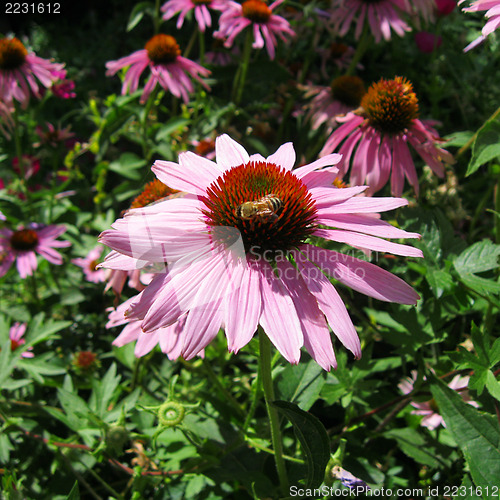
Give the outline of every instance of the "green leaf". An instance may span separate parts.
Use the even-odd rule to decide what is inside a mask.
[[[151,2],[140,2],[134,7],[129,17],[127,25],[126,31],[129,32],[134,29],[135,25],[136,27],[142,19],[145,13],[147,8],[152,6]]]
[[[277,376],[277,385],[279,392],[279,398],[285,400],[293,402],[300,406],[305,411],[309,410],[317,399],[325,382],[324,371],[315,361],[311,360],[307,363],[300,363],[297,365],[289,365]]]
[[[397,429],[393,429],[384,433],[384,436],[390,438],[395,439],[398,443],[403,453],[412,458],[419,463],[435,468],[441,468],[443,465],[443,458],[431,447],[429,445],[424,438],[416,429],[408,428],[399,428]]]
[[[180,117],[174,117],[169,120],[161,126],[156,134],[156,142],[170,141],[170,137],[175,131],[180,131],[188,125],[189,121],[188,119]]]
[[[500,155],[500,119],[487,121],[479,130],[478,134],[472,148],[472,156],[467,169],[466,176],[468,176],[473,173],[481,166]]]
[[[469,467],[472,478],[476,485],[484,488],[488,486],[491,492],[491,485],[497,485],[500,477],[500,432],[497,421],[492,415],[481,412],[472,406],[465,403],[461,397],[439,380],[434,378],[434,383],[430,386],[433,396],[452,436],[462,451]]]
[[[454,266],[460,277],[463,282],[472,289],[482,294],[495,293],[500,293],[500,284],[496,281],[477,276],[475,273],[484,272],[498,268],[498,261],[500,254],[500,245],[495,244],[489,240],[483,240],[472,245],[462,252],[454,261]]]
[[[76,480],[75,483],[72,488],[66,499],[67,500],[80,500],[80,495],[79,490],[78,483]]]
[[[455,132],[442,138],[447,141],[445,147],[447,148],[451,146],[460,147],[464,146],[471,138],[475,133],[471,131],[458,131],[460,132]]]
[[[99,417],[104,418],[105,415],[110,402],[114,395],[114,392],[120,382],[121,376],[116,374],[116,364],[113,363],[102,380],[101,381],[94,379],[92,380],[93,390],[89,402],[90,409],[91,407]]]
[[[500,401],[500,384],[491,370],[488,370],[486,374],[486,382],[485,384],[488,391],[494,398]]]
[[[122,154],[118,160],[110,163],[109,170],[113,171],[129,179],[134,180],[140,180],[143,176],[143,172],[137,171],[146,165],[146,161],[133,153],[127,152]]]
[[[307,488],[316,488],[323,482],[325,474],[325,470],[330,457],[330,448],[328,435],[322,423],[314,416],[300,409],[296,404],[285,401],[275,401],[270,403],[286,416],[292,424],[296,435],[301,444],[305,456],[308,469],[306,485]]]

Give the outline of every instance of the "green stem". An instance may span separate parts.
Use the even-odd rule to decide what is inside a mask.
[[[15,102],[14,111],[14,134],[15,150],[18,161],[18,165],[20,176],[20,183],[21,189],[26,198],[27,201],[29,201],[29,192],[26,186],[26,172],[24,166],[24,160],[22,150],[20,128],[18,113],[18,106]]]
[[[154,31],[155,35],[159,33],[159,29],[161,21],[160,6],[160,2],[159,0],[155,0],[155,8],[153,20],[154,26]]]
[[[353,74],[359,62],[366,51],[368,47],[371,36],[370,35],[367,23],[365,23],[361,37],[356,48],[356,51],[350,64],[346,71],[345,75],[349,76]]]
[[[260,365],[259,370],[253,388],[252,400],[251,405],[248,411],[247,416],[243,425],[243,431],[245,434],[247,430],[254,415],[257,405],[261,391],[261,380]]]
[[[194,30],[186,48],[183,54],[182,53],[183,57],[188,58],[190,53],[192,49],[197,36],[197,30]]]
[[[248,28],[247,32],[242,59],[240,66],[237,71],[233,85],[233,102],[238,106],[241,100],[245,83],[249,65],[252,46],[252,41],[253,37],[252,30]]]
[[[259,333],[258,333],[260,349],[260,355],[259,362],[265,399],[270,424],[272,443],[279,480],[282,492],[284,493],[288,492],[288,480],[283,455],[283,451],[282,438],[279,423],[278,411],[271,404],[275,399],[272,376],[271,353],[271,342],[261,327],[259,327]]]
[[[470,148],[475,141],[479,133],[479,132],[484,125],[484,123],[467,142],[466,144],[459,149],[456,155],[457,158]],[[500,114],[500,107],[496,109],[496,110],[485,122],[485,123],[493,120],[497,118]]]

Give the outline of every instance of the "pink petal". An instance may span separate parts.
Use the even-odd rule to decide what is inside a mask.
[[[320,248],[310,245],[305,245],[300,248],[309,259],[334,278],[347,286],[364,294],[385,301],[406,304],[415,304],[420,297],[410,286],[401,279],[371,263],[330,250]]]
[[[247,164],[249,160],[249,156],[245,148],[232,139],[226,134],[217,137],[215,144],[217,166],[218,164],[224,171],[236,166]]]

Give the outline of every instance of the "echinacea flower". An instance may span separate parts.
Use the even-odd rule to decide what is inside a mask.
[[[97,283],[105,281],[106,277],[106,272],[102,269],[97,268],[100,261],[100,257],[104,248],[101,246],[96,246],[88,252],[87,256],[83,258],[78,258],[72,259],[72,263],[83,269],[86,280],[90,282]]]
[[[333,42],[326,48],[318,48],[317,51],[320,55],[321,59],[321,75],[326,79],[330,78],[330,71],[329,65],[333,64],[337,70],[344,70],[348,68],[352,60],[355,53],[354,48],[343,43],[339,42]],[[359,63],[356,68],[361,69],[364,67]]]
[[[434,0],[435,2],[436,14],[441,17],[449,15],[454,10],[457,5],[457,0]]]
[[[33,52],[29,52],[20,40],[14,37],[12,38],[0,38],[0,98],[7,102],[12,102],[14,99],[24,105],[28,103],[31,92],[35,97],[40,98],[39,85],[37,81],[45,88],[49,88],[53,83],[59,79],[57,72],[63,70],[64,64],[54,63],[48,60],[36,56]]]
[[[128,278],[128,286],[141,292],[151,280],[151,276],[147,273],[142,272],[141,268],[146,266],[139,265],[135,259],[131,259],[112,251],[107,257],[108,267],[105,272],[106,274],[105,279],[107,283],[105,291],[112,289],[116,295],[120,295]],[[131,203],[130,208],[140,208],[152,204],[170,197],[183,196],[184,194],[170,188],[157,179],[155,179],[144,186],[143,190]],[[109,263],[112,259],[116,264],[110,267]]]
[[[177,28],[181,28],[187,14],[194,9],[194,15],[201,32],[205,31],[207,27],[211,27],[211,20],[210,9],[221,11],[223,11],[228,0],[169,0],[160,8],[163,13],[163,19],[168,20],[178,13],[180,13],[176,26]]]
[[[186,318],[183,318],[177,322],[169,326],[163,328],[159,328],[152,332],[146,333],[141,329],[141,320],[130,320],[124,315],[134,298],[134,296],[120,305],[115,309],[110,310],[108,317],[107,329],[113,328],[119,326],[126,325],[118,336],[112,343],[115,347],[121,347],[132,342],[136,342],[134,351],[135,357],[141,357],[149,353],[156,345],[160,345],[160,349],[172,360],[177,359],[180,355],[182,347],[182,333]]]
[[[409,143],[439,178],[444,176],[444,163],[454,163],[453,156],[447,151],[439,147],[438,143],[444,142],[429,122],[418,119],[418,100],[411,83],[403,77],[396,77],[391,80],[382,79],[378,82],[371,85],[361,101],[361,110],[349,113],[343,118],[336,119],[343,124],[333,131],[319,155],[327,155],[336,150],[344,156],[340,171],[341,176],[345,175],[350,166],[350,183],[354,185],[366,183],[370,186],[370,191],[374,193],[383,187],[391,176],[391,190],[393,195],[400,196],[403,191],[405,176],[418,197],[419,186],[418,178],[408,145]]]
[[[387,41],[391,39],[391,30],[395,32],[397,35],[402,36],[411,29],[402,17],[409,13],[405,0],[379,0],[375,1],[371,0],[333,0],[329,10],[333,21],[333,27],[339,36],[345,36],[356,18],[355,38],[359,39],[363,31],[365,23],[367,22],[377,44],[383,39]]]
[[[327,131],[329,134],[336,124],[336,118],[359,107],[362,98],[366,91],[363,82],[359,77],[353,76],[342,76],[333,80],[330,86],[326,87],[322,86],[315,86],[305,87],[306,92],[305,97],[308,98],[314,96],[311,101],[307,106],[308,110],[307,119],[311,120],[312,129],[316,131],[323,123],[327,123]]]
[[[61,248],[71,246],[71,243],[67,241],[60,241],[55,239],[66,231],[65,226],[51,225],[30,224],[29,226],[13,231],[8,228],[0,228],[0,277],[6,274],[6,273],[15,260],[17,269],[22,279],[33,274],[37,267],[37,260],[35,252],[40,255],[53,264],[60,265],[63,261],[62,257],[54,248]]]
[[[208,90],[208,86],[199,76],[207,77],[210,71],[196,63],[180,55],[181,51],[174,37],[164,34],[157,34],[146,43],[146,47],[116,61],[110,61],[105,64],[107,69],[106,76],[115,75],[121,68],[129,67],[125,75],[121,91],[122,95],[135,92],[138,88],[140,75],[149,67],[151,73],[147,81],[140,99],[140,103],[145,103],[151,93],[157,85],[170,92],[175,96],[188,102],[190,93],[195,90],[190,78],[194,79]]]
[[[40,137],[40,142],[34,143],[33,146],[35,147],[39,147],[43,145],[48,145],[54,148],[58,147],[62,143],[75,136],[75,134],[70,131],[70,127],[62,128],[59,126],[55,127],[52,123],[46,122],[44,127],[37,125],[35,130],[36,134]]]
[[[488,19],[485,25],[482,29],[482,35],[480,36],[466,47],[465,46],[464,53],[474,48],[483,42],[486,38],[489,35],[500,26],[500,0],[475,0],[468,8],[461,8],[465,12],[477,12],[487,10],[485,17]],[[460,0],[458,4],[462,4],[465,0]]]
[[[10,327],[9,334],[9,338],[11,342],[11,351],[13,352],[21,346],[27,342],[22,338],[26,331],[27,323],[22,323],[16,322]],[[28,358],[33,358],[32,347],[30,347],[20,355],[21,357]]]
[[[219,30],[214,33],[215,37],[225,39],[224,46],[231,47],[236,37],[247,27],[251,27],[253,34],[254,41],[252,47],[256,49],[266,47],[270,59],[274,59],[277,42],[276,35],[286,43],[288,36],[292,37],[296,34],[291,28],[289,22],[281,16],[274,14],[273,10],[285,0],[276,0],[268,6],[263,0],[247,0],[240,4],[233,1],[228,1],[223,12],[220,17],[219,22]]]
[[[439,414],[437,406],[433,398],[426,401],[412,401],[411,404],[415,409],[410,413],[423,416],[421,425],[431,430],[436,428],[441,425],[446,426],[443,417]],[[469,376],[456,375],[449,383],[448,387],[458,392],[465,402],[477,408],[478,404],[470,398],[467,388],[469,381]],[[403,394],[409,394],[413,391],[417,376],[417,372],[413,370],[411,376],[404,379],[397,385]]]
[[[419,234],[404,232],[377,218],[374,214],[406,205],[405,199],[356,196],[364,191],[366,187],[337,188],[332,184],[339,170],[332,166],[340,161],[340,155],[333,154],[294,170],[295,152],[291,143],[286,143],[267,159],[258,154],[250,156],[242,146],[225,134],[216,139],[216,163],[188,151],[179,155],[179,164],[168,161],[156,161],[152,168],[159,180],[173,188],[185,191],[187,195],[129,211],[100,236],[100,241],[113,249],[115,256],[135,260],[137,264],[154,266],[159,270],[145,290],[131,301],[125,314],[128,320],[140,320],[141,330],[147,333],[173,325],[185,317],[178,354],[189,360],[202,351],[224,326],[230,352],[237,352],[250,341],[260,324],[274,345],[289,362],[298,364],[303,346],[325,370],[337,366],[328,325],[343,344],[358,358],[362,355],[359,339],[343,302],[327,275],[360,292],[384,301],[415,304],[419,297],[415,291],[401,279],[369,262],[308,243],[310,236],[350,244],[354,247],[417,257],[422,257],[421,251],[412,247],[387,241],[382,238],[417,238]],[[109,267],[106,257],[103,266]]]

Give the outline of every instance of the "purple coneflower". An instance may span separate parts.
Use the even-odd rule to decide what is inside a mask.
[[[472,49],[484,41],[487,36],[497,29],[500,25],[500,0],[475,0],[470,7],[461,9],[465,12],[475,12],[487,10],[485,17],[488,19],[485,25],[482,29],[482,35],[467,46],[464,50],[464,53]],[[464,0],[460,0],[459,4],[463,3]]]
[[[189,98],[188,94],[194,92],[194,87],[190,78],[196,80],[208,90],[208,86],[199,76],[207,77],[210,71],[196,63],[180,55],[181,51],[174,37],[163,34],[154,35],[146,44],[144,48],[116,61],[110,61],[105,64],[107,69],[106,76],[115,75],[121,68],[129,67],[125,75],[121,91],[122,95],[135,92],[139,85],[139,78],[148,66],[151,72],[140,99],[141,104],[145,102],[158,83],[164,89],[188,103]]]
[[[221,11],[223,11],[227,3],[227,0],[169,0],[160,8],[163,13],[163,19],[167,20],[172,18],[178,13],[180,13],[176,26],[177,28],[181,28],[187,13],[194,9],[194,15],[198,24],[200,31],[204,32],[207,27],[211,27],[211,20],[210,9]]]
[[[152,332],[173,325],[185,317],[179,354],[188,360],[200,353],[224,326],[230,352],[236,352],[249,342],[260,324],[275,346],[289,362],[298,363],[302,346],[326,370],[336,366],[329,326],[342,343],[359,358],[361,354],[359,339],[343,302],[327,275],[360,292],[383,301],[414,304],[419,297],[415,291],[401,279],[371,263],[310,244],[310,236],[349,244],[355,247],[415,257],[422,257],[421,251],[412,247],[387,241],[383,238],[417,238],[419,234],[404,232],[372,215],[406,205],[405,199],[356,196],[364,191],[366,187],[337,188],[333,184],[339,170],[332,166],[340,161],[340,155],[332,154],[294,170],[295,152],[291,143],[286,143],[267,159],[258,154],[250,156],[244,148],[225,134],[216,139],[216,163],[188,151],[179,155],[179,164],[168,161],[156,161],[152,170],[164,184],[189,194],[130,211],[100,235],[100,241],[113,249],[115,254],[159,269],[151,282],[130,304],[126,312],[127,320],[139,320],[143,332]]]
[[[102,269],[97,268],[100,261],[100,257],[104,248],[101,246],[97,246],[88,252],[86,257],[82,258],[78,258],[72,259],[72,263],[83,269],[86,280],[90,282],[97,283],[105,281],[106,277],[106,272]]]
[[[316,131],[323,123],[327,123],[327,131],[329,134],[336,124],[336,118],[345,114],[359,107],[362,98],[366,91],[363,82],[359,77],[353,76],[342,76],[333,80],[330,86],[313,86],[305,87],[306,92],[305,97],[313,97],[311,101],[307,106],[308,110],[307,117],[311,122],[312,129]]]
[[[391,39],[391,30],[400,36],[404,36],[405,32],[412,30],[404,20],[403,16],[408,13],[408,8],[405,0],[379,0],[375,1],[371,0],[333,0],[330,10],[334,28],[339,36],[345,36],[349,30],[355,18],[357,18],[356,22],[355,35],[357,39],[361,37],[365,23],[368,23],[370,29],[374,37],[376,43],[378,43],[383,39],[387,41]]]
[[[32,52],[28,51],[20,40],[14,37],[12,38],[0,38],[0,98],[7,102],[12,102],[14,99],[24,105],[28,103],[31,92],[35,97],[40,98],[38,81],[44,87],[49,88],[53,83],[59,79],[58,72],[63,70],[64,64],[55,63],[37,56]]]
[[[13,352],[21,346],[25,344],[25,339],[22,338],[26,331],[27,323],[22,323],[16,322],[10,327],[9,334],[9,338],[11,342],[11,351]],[[32,347],[30,347],[20,355],[21,357],[28,358],[33,358]]]
[[[441,425],[446,426],[443,417],[439,414],[437,405],[433,398],[426,401],[412,401],[411,404],[415,409],[410,413],[423,416],[421,425],[431,430],[436,428]],[[469,376],[462,376],[458,374],[449,382],[448,387],[458,392],[465,402],[475,407],[479,407],[477,403],[471,399],[466,389],[469,382]],[[397,385],[403,394],[408,394],[412,392],[417,378],[417,372],[413,370],[411,376],[404,379]]]
[[[63,263],[62,256],[53,248],[61,248],[70,246],[71,242],[55,240],[67,230],[64,226],[50,225],[46,226],[38,224],[32,224],[25,228],[21,228],[15,231],[7,228],[0,228],[0,277],[6,274],[14,261],[16,262],[17,269],[22,279],[33,274],[37,267],[37,260],[35,252],[37,253],[53,264],[59,265]]]
[[[268,6],[263,0],[247,0],[240,4],[229,0],[219,20],[219,30],[214,33],[214,37],[226,39],[224,43],[225,47],[231,47],[238,34],[248,27],[252,28],[254,41],[252,47],[256,49],[262,48],[265,46],[270,58],[274,60],[277,43],[276,36],[280,37],[283,41],[287,42],[287,37],[295,35],[295,32],[291,29],[288,21],[281,16],[274,14],[273,10],[285,0],[276,0]]]
[[[343,155],[343,162],[340,168],[342,177],[350,169],[350,183],[354,185],[367,183],[372,193],[382,188],[391,176],[391,190],[393,195],[400,196],[403,191],[405,176],[418,195],[419,185],[416,170],[408,147],[409,143],[434,172],[440,177],[444,177],[444,163],[454,163],[453,155],[438,146],[443,141],[429,123],[418,119],[418,100],[409,81],[401,77],[396,77],[391,80],[382,79],[378,82],[371,85],[361,101],[361,111],[348,113],[344,118],[336,118],[343,124],[330,135],[319,156],[327,155],[336,150]]]

